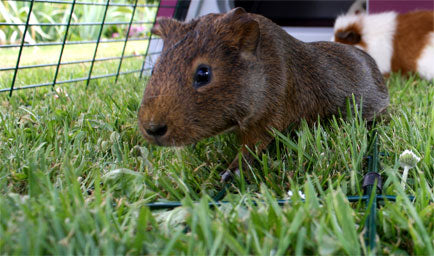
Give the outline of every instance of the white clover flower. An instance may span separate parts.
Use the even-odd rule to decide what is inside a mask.
[[[418,162],[419,162],[421,158],[417,157],[411,150],[406,150],[400,155],[399,160],[399,161],[402,167],[405,168],[405,166],[409,166],[407,167],[411,168],[415,167]]]
[[[403,175],[402,176],[401,185],[403,189],[405,189],[406,179],[407,181],[408,173],[409,169],[410,169],[416,166],[416,165],[421,159],[421,158],[417,156],[410,150],[406,150],[400,155],[399,160],[400,164],[404,169]]]
[[[69,96],[67,92],[61,88],[60,87],[56,87],[55,92],[56,90],[56,94],[54,94],[54,98],[57,99],[58,99],[60,95],[63,95],[67,97]]]
[[[305,195],[306,194],[302,193],[302,191],[298,191],[298,195],[299,195],[301,199],[305,199]],[[287,193],[288,195],[288,199],[291,199],[293,195],[293,193],[290,189]]]

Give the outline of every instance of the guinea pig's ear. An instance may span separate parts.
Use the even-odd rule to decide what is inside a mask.
[[[159,36],[164,40],[171,34],[176,33],[179,31],[182,26],[182,23],[174,19],[166,17],[158,17],[156,23],[156,24],[151,30],[152,33]]]
[[[258,44],[259,43],[260,35],[259,25],[257,21],[253,20],[247,20],[243,21],[241,20],[242,24],[240,25],[242,29],[238,35],[240,36],[239,39],[240,39],[239,44],[241,49],[253,52],[255,52]]]
[[[354,30],[345,30],[343,31],[337,31],[335,34],[335,40],[339,42],[350,44],[355,44],[360,43],[361,39],[361,34]]]
[[[225,17],[226,16],[227,17],[231,16],[235,16],[245,13],[247,13],[244,8],[240,7],[236,7],[238,8],[235,8],[226,13]]]
[[[260,36],[260,31],[258,22],[247,15],[246,11],[243,8],[239,7],[234,9],[227,13],[224,17],[225,22],[227,22],[231,28],[230,35],[230,40],[232,41],[243,51],[255,52],[259,42]]]

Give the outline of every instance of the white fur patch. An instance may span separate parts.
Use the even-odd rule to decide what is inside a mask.
[[[338,17],[335,23],[334,30],[336,31],[340,29],[344,30],[348,27],[354,24],[358,24],[361,29],[361,39],[367,46],[363,47],[359,44],[353,45],[363,50],[364,50],[374,58],[382,74],[391,72],[391,61],[393,53],[393,39],[397,25],[397,13],[393,12],[385,12],[383,13],[367,15],[369,14],[357,14],[343,15]]]
[[[393,53],[393,38],[396,30],[397,24],[397,13],[392,12],[379,13],[381,14],[364,15],[362,27],[362,39],[366,44],[367,49],[365,49],[376,61],[381,73],[387,73],[391,72],[391,61]]]
[[[363,15],[358,15],[352,14],[350,15],[342,15],[338,16],[335,22],[334,27],[334,31],[336,31],[340,29],[344,29],[350,26],[350,25],[360,23],[361,20]],[[334,41],[334,36],[332,40]]]
[[[366,7],[366,0],[356,0],[351,6],[347,12],[347,14],[365,13],[366,11],[364,7],[363,8],[364,4]]]
[[[417,70],[421,77],[425,78],[426,79],[434,79],[434,32],[432,32],[427,36],[429,37],[428,42],[422,51],[422,52],[417,62]]]

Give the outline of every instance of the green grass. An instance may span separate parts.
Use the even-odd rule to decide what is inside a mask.
[[[25,66],[39,64],[57,64],[60,54],[61,46],[40,46],[42,47],[23,48],[23,52],[21,56],[20,67]],[[53,83],[56,66],[51,67],[42,67],[27,69],[21,69],[18,71],[14,88],[44,83]],[[67,45],[64,49],[62,57],[62,63],[75,61],[92,60],[95,50],[96,44],[85,44],[83,45]],[[57,82],[80,78],[87,77],[90,69],[91,62],[76,64],[62,65],[59,70]],[[95,58],[120,57],[122,53],[123,46],[123,42],[111,43],[100,44]],[[92,76],[96,76],[117,73],[118,66],[120,59],[95,62],[93,69]],[[13,50],[9,49],[0,49],[0,55],[3,59],[0,63],[0,68],[6,68],[15,67],[18,54],[18,49]],[[148,41],[129,41],[126,46],[124,56],[134,55],[144,55],[147,48]],[[124,58],[120,72],[142,69],[143,57]],[[14,71],[2,71],[0,74],[0,89],[10,88],[13,77]]]
[[[0,254],[230,254],[298,254],[368,254],[363,239],[366,212],[364,203],[347,203],[345,195],[362,195],[362,176],[368,170],[364,158],[368,149],[368,128],[358,116],[345,121],[338,118],[329,122],[322,121],[314,127],[301,126],[292,134],[276,135],[276,140],[267,151],[257,156],[258,160],[254,166],[244,166],[244,172],[249,181],[237,180],[230,188],[230,192],[225,199],[231,203],[217,208],[208,208],[207,203],[222,187],[219,175],[238,152],[236,140],[233,135],[221,135],[184,148],[165,148],[148,145],[139,134],[136,114],[146,82],[133,75],[124,77],[115,85],[111,79],[93,81],[87,91],[82,84],[64,86],[59,94],[46,88],[17,91],[10,99],[5,92],[0,96]],[[387,154],[381,158],[381,173],[384,179],[384,193],[399,196],[396,203],[387,202],[380,207],[377,218],[377,254],[409,254],[434,255],[434,149],[434,84],[414,77],[406,80],[394,75],[388,81],[391,96],[390,117],[378,124],[381,151]],[[422,158],[415,168],[411,169],[405,191],[399,186],[402,169],[399,164],[399,156],[405,149],[409,149]],[[146,202],[182,201],[184,206],[170,211],[149,211]],[[292,204],[279,207],[274,200],[285,197],[290,189],[296,194],[301,189],[306,196],[304,204],[296,195]],[[41,74],[33,73],[24,79],[40,79]],[[408,200],[405,194],[417,196],[414,202]]]
[[[57,63],[60,54],[61,46],[57,46],[24,47],[21,57],[20,66],[23,66],[35,64],[42,64]],[[62,57],[62,62],[66,62],[73,61],[91,59],[93,56],[95,50],[96,44],[71,45],[66,45]],[[98,48],[98,52],[96,58],[100,58],[116,56],[121,56],[124,43],[122,42],[115,42],[111,43],[101,43]],[[0,62],[0,68],[15,67],[19,50],[19,48],[0,48],[0,56],[2,56],[2,62]],[[147,47],[147,41],[128,41],[125,51],[125,55],[144,54]]]

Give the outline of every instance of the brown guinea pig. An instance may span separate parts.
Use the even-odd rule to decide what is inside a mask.
[[[335,22],[334,31],[334,41],[352,45],[364,50],[372,56],[376,61],[380,70],[385,76],[392,72],[396,72],[401,71],[404,75],[408,72],[418,72],[420,76],[426,79],[434,79],[434,11],[415,11],[404,14],[398,14],[394,12],[387,12],[375,14],[352,14],[339,16]]]
[[[153,33],[159,35],[164,41],[164,47],[146,87],[138,115],[140,129],[148,142],[163,146],[179,146],[193,143],[205,138],[227,131],[235,131],[239,136],[244,164],[254,161],[246,148],[257,148],[258,152],[266,148],[273,138],[269,133],[272,128],[282,131],[292,124],[298,125],[303,118],[309,123],[341,113],[345,114],[347,100],[354,97],[366,120],[370,120],[385,110],[389,103],[388,90],[374,60],[366,53],[352,46],[330,42],[304,43],[292,37],[277,25],[263,16],[247,13],[241,8],[237,8],[225,14],[210,14],[186,23],[167,18],[158,18],[158,26],[153,29]],[[239,159],[235,158],[221,179],[228,180],[234,171],[238,171]]]

